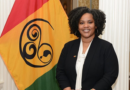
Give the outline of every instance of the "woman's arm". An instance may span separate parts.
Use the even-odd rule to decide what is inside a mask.
[[[97,90],[108,90],[112,85],[115,81],[118,75],[118,60],[116,54],[112,45],[110,44],[108,48],[106,49],[105,54],[105,59],[104,63],[105,61],[104,66],[104,77],[103,75],[102,79],[100,79],[96,85],[93,87]]]
[[[63,90],[69,90],[70,86],[69,81],[66,75],[65,76],[64,67],[65,62],[67,55],[69,46],[68,48],[68,44],[65,44],[65,45],[61,53],[57,66],[56,73],[56,77],[59,84],[62,89]],[[71,90],[71,89],[70,88],[70,90]]]

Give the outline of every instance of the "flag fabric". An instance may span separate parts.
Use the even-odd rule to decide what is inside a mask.
[[[72,35],[70,34],[67,15],[63,9],[61,4],[59,0],[15,0],[15,2],[4,28],[0,38],[0,54],[2,58],[16,85],[19,90],[60,90],[60,89],[56,80],[55,75],[55,71],[59,56],[63,47],[65,43],[76,38]]]

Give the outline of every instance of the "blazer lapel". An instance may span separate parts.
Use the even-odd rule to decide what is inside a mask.
[[[72,48],[73,48],[73,52],[72,55],[74,56],[73,60],[76,61],[77,59],[79,48],[80,42],[80,38],[78,39],[77,40],[74,44]]]
[[[88,69],[89,71],[89,66],[92,61],[94,55],[98,46],[98,39],[99,39],[96,35],[92,42],[87,55],[86,56],[83,68],[82,77],[82,81],[83,79],[84,81],[87,74]]]

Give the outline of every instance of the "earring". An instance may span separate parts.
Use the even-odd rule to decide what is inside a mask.
[[[77,30],[74,34],[75,36],[77,34]]]
[[[96,29],[96,33],[98,33],[98,29]]]

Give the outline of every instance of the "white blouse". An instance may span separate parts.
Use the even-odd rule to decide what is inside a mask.
[[[90,43],[84,55],[83,53],[82,55],[83,49],[82,38],[80,41],[80,45],[78,53],[78,55],[76,63],[76,70],[77,74],[76,83],[75,90],[81,90],[82,86],[82,74],[83,66],[85,59],[86,56],[91,45],[92,40]]]

